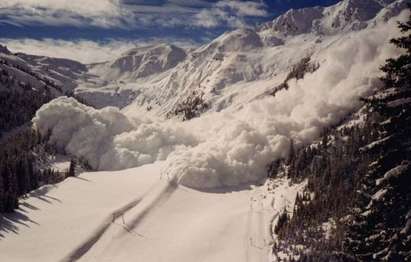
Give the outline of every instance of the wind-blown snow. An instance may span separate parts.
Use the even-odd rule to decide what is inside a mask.
[[[199,118],[182,123],[176,120],[159,121],[145,119],[138,115],[132,117],[127,113],[111,107],[98,110],[82,105],[71,98],[59,98],[44,106],[39,110],[33,121],[42,133],[51,132],[51,141],[56,143],[70,153],[87,159],[94,168],[105,170],[113,170],[138,166],[166,159],[163,175],[189,187],[204,189],[226,186],[232,186],[256,182],[265,177],[267,164],[277,158],[286,156],[291,138],[298,145],[309,142],[317,137],[323,128],[337,123],[348,113],[360,106],[358,98],[370,92],[380,83],[376,80],[380,74],[379,67],[387,57],[395,55],[395,51],[390,47],[389,40],[397,33],[396,24],[392,21],[375,27],[337,37],[327,46],[312,55],[312,59],[320,63],[320,67],[317,71],[307,74],[302,80],[290,80],[288,90],[279,91],[275,97],[269,96],[246,104],[240,109],[230,107],[226,110],[207,114]]]

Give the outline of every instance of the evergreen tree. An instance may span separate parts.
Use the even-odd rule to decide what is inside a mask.
[[[0,161],[0,213],[3,212],[4,208],[5,198],[5,193],[4,180],[3,176],[5,168],[4,167]]]
[[[16,176],[8,166],[5,166],[4,173],[3,172],[5,191],[6,189],[4,200],[4,212],[11,212],[16,208],[18,207],[18,189],[17,180]]]
[[[68,172],[68,176],[71,177],[75,176],[75,171],[77,164],[75,159],[73,157],[70,162],[70,164]]]
[[[387,60],[386,64],[381,68],[385,75],[382,79],[384,86],[377,94],[366,100],[371,110],[378,113],[379,119],[377,126],[378,139],[364,148],[364,152],[371,155],[375,160],[370,166],[367,174],[362,181],[361,189],[358,195],[357,207],[354,212],[354,220],[346,236],[345,247],[347,252],[362,261],[411,261],[411,154],[410,149],[411,139],[411,18],[408,22],[398,24],[404,36],[390,41],[397,46],[405,50],[404,54],[398,57]]]

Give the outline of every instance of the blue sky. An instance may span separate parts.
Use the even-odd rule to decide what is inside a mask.
[[[0,0],[0,22],[1,42],[19,51],[26,51],[32,47],[34,53],[43,47],[39,47],[42,43],[46,46],[54,41],[63,46],[75,42],[87,43],[89,45],[104,45],[123,42],[125,47],[138,43],[146,43],[159,41],[172,42],[182,45],[195,45],[209,41],[227,30],[243,27],[251,27],[273,19],[280,14],[291,8],[298,8],[317,5],[328,5],[338,2],[338,0],[257,0],[253,1],[205,0]],[[34,42],[38,45],[31,46]]]

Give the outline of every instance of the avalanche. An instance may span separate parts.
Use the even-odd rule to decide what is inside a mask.
[[[63,152],[86,160],[97,171],[79,174],[55,185],[46,185],[20,199],[20,207],[13,213],[0,217],[0,261],[6,261],[190,261],[275,261],[284,254],[270,254],[276,237],[274,228],[285,210],[292,215],[297,194],[309,184],[307,180],[293,186],[288,178],[281,177],[256,187],[266,176],[266,166],[274,160],[287,157],[291,142],[296,146],[310,144],[325,128],[340,124],[348,114],[360,108],[359,97],[370,95],[379,84],[379,67],[387,57],[399,55],[388,41],[398,34],[396,21],[402,19],[404,14],[398,16],[405,0],[344,0],[333,6],[290,11],[275,20],[256,29],[242,29],[226,33],[209,43],[194,50],[186,50],[164,44],[132,49],[116,59],[98,64],[84,65],[69,60],[53,59],[21,54],[17,57],[0,46],[0,58],[14,64],[30,64],[38,73],[54,67],[53,78],[66,86],[91,107],[69,97],[60,97],[40,107],[32,121],[35,127]],[[196,111],[193,118],[183,122],[175,109],[182,108]],[[333,226],[330,222],[320,224],[328,230]],[[374,199],[384,196],[385,191],[378,191]],[[397,174],[396,170],[391,170],[386,177]]]
[[[379,65],[395,52],[388,43],[390,38],[397,34],[395,18],[386,23],[381,22],[364,30],[351,32],[325,38],[311,50],[311,59],[319,63],[319,70],[306,74],[303,79],[288,81],[289,89],[283,89],[276,93],[275,97],[266,95],[257,99],[253,93],[244,92],[243,101],[249,99],[239,107],[234,102],[227,105],[225,109],[209,112],[196,119],[184,122],[173,119],[165,120],[158,117],[145,115],[131,107],[121,110],[109,107],[98,110],[85,106],[70,98],[63,97],[43,106],[32,121],[42,133],[50,132],[52,141],[69,153],[86,159],[95,168],[101,170],[116,170],[138,166],[162,160],[166,161],[162,176],[186,186],[202,190],[226,186],[236,186],[249,183],[256,183],[265,177],[266,165],[275,158],[286,157],[291,139],[297,145],[308,143],[317,137],[323,128],[337,123],[350,112],[359,106],[358,98],[369,93],[378,85]],[[269,52],[271,47],[261,47],[262,43],[255,40],[258,35],[244,37],[240,36],[223,36],[217,41],[223,41],[224,50],[230,53],[238,51],[244,41],[252,45],[258,42],[260,53]],[[282,78],[284,74],[278,76],[261,80],[236,83],[229,86],[227,90],[247,90],[259,85],[268,87]],[[300,41],[303,45],[307,36],[294,38],[288,45],[295,45]],[[203,53],[212,47],[206,45],[193,53]],[[287,44],[275,48],[287,50]],[[291,55],[289,50],[282,55]],[[281,56],[277,59],[287,59]]]

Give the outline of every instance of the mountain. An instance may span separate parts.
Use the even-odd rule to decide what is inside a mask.
[[[349,34],[366,28],[370,29],[388,21],[392,17],[398,15],[405,6],[405,1],[351,0],[344,0],[333,6],[306,8],[289,11],[270,22],[255,29],[241,29],[226,33],[211,42],[192,51],[186,51],[167,45],[152,46],[135,49],[110,62],[92,66],[91,71],[98,78],[89,79],[76,91],[79,95],[98,108],[110,105],[121,107],[150,108],[150,113],[170,117],[177,115],[182,118],[191,118],[204,112],[220,111],[229,108],[238,108],[247,101],[252,101],[273,92],[286,78],[293,68],[310,56],[311,63],[320,66],[325,62],[324,54],[327,50],[342,43],[344,38],[350,39]],[[261,86],[258,88],[246,88],[255,85]]]
[[[33,116],[35,112],[40,106],[54,98],[63,95],[71,95],[77,85],[77,80],[86,73],[87,68],[80,63],[72,60],[29,55],[21,53],[14,54],[5,47],[0,45],[0,81],[1,79],[0,91],[2,110],[0,114],[0,119],[1,125],[0,132],[4,132],[28,122]]]
[[[368,24],[367,22],[372,19],[384,8],[395,1],[358,0],[346,0],[330,7],[321,7],[297,9],[297,10],[292,9],[274,20],[273,22],[265,26],[264,28],[268,28],[278,33],[285,35],[295,35],[307,33],[323,34],[327,35],[339,33],[346,31],[359,30],[365,28]]]
[[[323,57],[327,49],[342,43],[345,36],[349,40],[348,34],[385,23],[404,9],[406,0],[344,0],[332,6],[292,9],[272,21],[265,24],[256,29],[241,29],[226,33],[209,43],[192,50],[187,50],[168,44],[160,44],[133,48],[116,59],[102,63],[87,65],[65,59],[48,58],[24,54],[15,54],[15,63],[25,64],[27,68],[63,88],[62,92],[70,92],[74,90],[77,95],[95,107],[100,108],[108,106],[136,108],[143,110],[150,109],[150,114],[188,119],[203,113],[239,108],[244,104],[276,92],[290,74],[301,62],[309,58],[312,68],[319,68],[327,60]],[[247,88],[256,85],[260,88]]]
[[[58,58],[54,58],[42,56],[38,56],[21,53],[17,53],[14,55],[28,63],[27,64],[33,71],[46,76],[58,86],[59,86],[66,92],[72,92],[77,86],[77,79],[78,79],[87,72],[87,67],[81,63],[73,60]]]
[[[112,61],[91,66],[89,71],[103,77],[105,79],[112,79],[119,80],[123,79],[134,80],[163,72],[175,66],[186,58],[186,53],[184,50],[173,45],[163,44],[157,44],[159,45],[154,45],[135,48],[123,54],[118,58]]]

